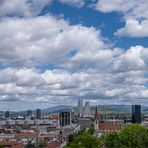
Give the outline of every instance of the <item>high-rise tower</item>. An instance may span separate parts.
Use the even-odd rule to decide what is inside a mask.
[[[72,115],[71,111],[62,111],[60,114],[60,126],[72,125],[71,124],[72,119]]]
[[[80,99],[78,101],[78,117],[83,117],[83,101],[84,100]]]
[[[83,115],[83,117],[90,117],[90,104],[88,100],[85,104]]]
[[[5,113],[5,118],[9,118],[10,117],[10,113],[11,112],[7,111]]]
[[[31,117],[32,115],[32,110],[27,110],[27,117]]]
[[[141,105],[132,105],[132,123],[141,123]]]
[[[36,109],[36,119],[41,119],[41,109]]]

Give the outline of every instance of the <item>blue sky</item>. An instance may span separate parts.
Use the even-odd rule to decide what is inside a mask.
[[[60,1],[53,1],[53,3],[45,7],[42,11],[40,15],[44,15],[50,13],[51,13],[54,15],[60,16],[61,15],[73,25],[77,24],[81,24],[85,26],[90,27],[92,26],[96,28],[101,30],[101,33],[103,37],[108,38],[111,42],[115,42],[115,46],[117,46],[123,48],[129,48],[130,46],[141,45],[145,47],[147,47],[148,45],[148,37],[136,38],[122,37],[123,38],[115,37],[114,35],[114,31],[115,33],[118,28],[124,27],[125,23],[121,18],[123,15],[120,13],[115,12],[105,13],[99,12],[89,6],[87,6],[91,4],[90,0],[89,2],[87,1],[84,7],[80,8],[75,7],[71,5],[71,6],[64,4],[60,3]]]
[[[26,0],[5,0],[0,3],[0,80],[0,98],[1,110],[16,110],[42,108],[64,104],[65,105],[77,105],[77,99],[82,98],[88,101],[93,105],[100,104],[140,104],[145,105],[148,100],[148,38],[148,2],[145,0],[109,0],[56,0],[34,0],[30,1]],[[20,105],[15,106],[16,103]]]

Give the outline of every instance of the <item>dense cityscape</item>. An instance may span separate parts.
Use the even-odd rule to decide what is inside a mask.
[[[32,145],[40,147],[58,148],[65,147],[69,142],[70,137],[74,136],[83,130],[86,131],[91,128],[94,127],[93,134],[94,137],[99,137],[105,133],[108,132],[120,131],[126,124],[141,124],[148,127],[148,121],[147,112],[141,112],[141,105],[131,105],[131,112],[122,112],[122,113],[115,111],[110,111],[108,110],[104,111],[98,106],[90,106],[90,102],[82,99],[78,99],[78,106],[72,108],[59,110],[52,113],[43,113],[41,109],[32,110],[28,110],[23,112],[15,112],[7,111],[0,115],[0,145],[7,147],[19,147],[17,148],[31,147]],[[86,102],[84,106],[84,101]]]

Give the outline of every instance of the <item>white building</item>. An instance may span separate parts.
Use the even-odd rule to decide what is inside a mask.
[[[43,124],[47,125],[51,125],[53,122],[52,121],[48,119],[44,119],[43,122]]]
[[[15,125],[15,120],[10,119],[6,121],[6,124],[11,125]]]
[[[14,138],[14,134],[9,134],[1,133],[0,136],[0,141],[5,140],[15,139]]]
[[[24,125],[25,124],[25,120],[16,120],[15,123],[17,125]]]
[[[85,104],[83,115],[83,117],[90,117],[90,104],[88,100]]]
[[[34,125],[34,120],[28,119],[26,119],[25,122],[26,125]]]
[[[0,126],[6,125],[6,120],[0,120]]]
[[[35,119],[34,122],[35,125],[39,125],[43,124],[43,120],[37,119]]]

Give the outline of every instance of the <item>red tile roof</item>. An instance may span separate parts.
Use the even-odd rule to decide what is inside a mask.
[[[49,137],[51,135],[44,133],[42,133],[38,136],[45,137]]]
[[[25,133],[17,133],[16,132],[15,137],[39,137],[40,133],[31,133],[27,132]]]
[[[61,143],[57,140],[55,140],[51,142],[44,148],[61,148]]]
[[[103,122],[105,123],[99,123],[98,127],[99,127],[100,130],[105,131],[116,131],[121,130],[122,126],[122,124],[114,123],[110,122],[112,123],[108,122]]]
[[[17,133],[16,132],[15,137],[36,137],[34,138],[41,137],[49,137],[51,135],[42,133],[36,133],[26,132],[24,133]]]
[[[18,148],[24,148],[24,145],[23,144],[16,141],[0,141],[0,145],[5,147]]]

